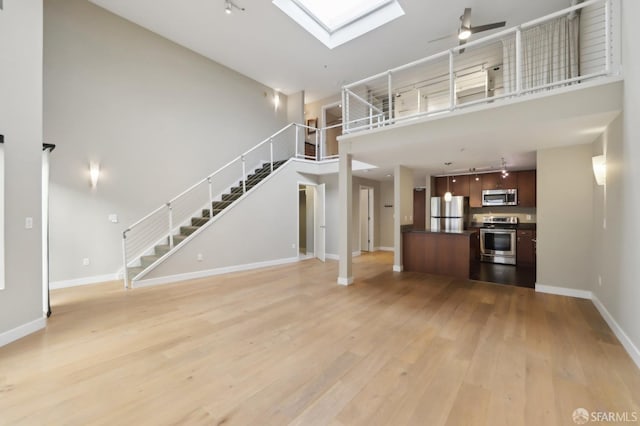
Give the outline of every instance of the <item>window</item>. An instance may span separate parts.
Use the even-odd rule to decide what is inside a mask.
[[[319,40],[331,49],[354,39],[383,25],[403,15],[404,12],[396,0],[273,0],[274,4],[286,14]]]

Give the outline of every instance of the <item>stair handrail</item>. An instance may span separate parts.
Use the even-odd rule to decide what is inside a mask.
[[[163,210],[168,208],[168,224],[167,231],[170,249],[174,247],[173,234],[174,225],[172,208],[174,203],[197,188],[205,182],[209,182],[209,201],[213,203],[212,184],[212,178],[224,171],[239,161],[242,161],[242,192],[247,192],[246,183],[247,174],[244,161],[246,156],[268,143],[271,143],[269,164],[270,162],[271,173],[274,169],[274,158],[273,145],[274,139],[293,127],[296,127],[295,138],[295,152],[294,156],[297,158],[301,156],[298,150],[300,141],[299,134],[300,129],[315,130],[315,142],[316,152],[315,157],[302,156],[306,159],[311,158],[316,161],[323,160],[322,155],[319,149],[323,142],[319,139],[319,135],[327,129],[337,127],[340,125],[334,125],[321,128],[298,123],[292,122],[282,128],[252,147],[245,151],[214,171],[198,181],[179,194],[149,213],[126,228],[122,233],[122,248],[124,272],[122,272],[126,289],[128,286],[128,268],[138,255],[138,252],[133,259],[128,260],[127,251],[127,234],[146,221]]]
[[[297,126],[308,127],[297,123],[290,123],[248,150],[237,156],[231,160],[191,186],[182,192],[154,210],[142,218],[126,228],[122,233],[125,234],[158,212],[182,197],[192,191],[200,185],[226,169],[236,162],[278,136],[293,126]],[[271,158],[271,163],[273,162],[273,158]]]

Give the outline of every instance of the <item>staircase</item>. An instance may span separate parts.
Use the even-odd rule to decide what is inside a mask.
[[[162,257],[180,245],[184,240],[210,221],[214,217],[218,215],[234,203],[247,192],[251,190],[263,180],[280,167],[288,160],[273,161],[273,172],[271,167],[271,163],[265,163],[251,174],[247,176],[246,180],[242,181],[220,197],[220,201],[216,201],[212,202],[210,208],[204,208],[199,216],[191,218],[190,225],[180,226],[179,233],[173,235],[173,247],[170,246],[170,242],[166,241],[162,244],[154,245],[153,254],[141,256],[139,259],[140,266],[127,267],[128,277],[134,281],[139,275]]]

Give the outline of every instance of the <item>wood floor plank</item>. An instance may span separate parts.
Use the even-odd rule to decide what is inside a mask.
[[[424,274],[391,272],[391,253],[373,253],[354,258],[355,285],[344,287],[336,285],[337,263],[314,260],[168,285],[124,291],[118,282],[53,291],[52,296],[53,314],[46,329],[0,348],[0,425],[103,425],[124,424],[157,425],[375,425],[567,425],[573,409],[583,406],[589,410],[640,412],[640,372],[590,301],[540,294],[532,290]]]

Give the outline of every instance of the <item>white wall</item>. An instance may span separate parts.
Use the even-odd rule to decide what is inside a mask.
[[[592,186],[593,176],[591,163],[592,149],[590,144],[579,145],[538,151],[537,158],[537,284],[576,289],[584,289],[588,287],[592,276],[591,262],[592,228],[592,211],[587,207],[592,205],[593,190]]]
[[[298,229],[296,225],[298,220],[299,184],[312,184],[316,181],[296,172],[297,163],[293,162],[285,166],[264,182],[244,199],[233,206],[213,224],[180,249],[166,261],[147,275],[144,280],[184,274],[189,275],[226,267],[297,258],[299,253],[298,246]],[[202,254],[202,261],[198,260],[198,254]]]
[[[640,366],[640,311],[637,304],[640,299],[640,286],[637,281],[640,276],[640,263],[637,258],[640,251],[640,223],[637,216],[640,210],[640,129],[636,124],[640,111],[640,55],[635,44],[640,35],[636,20],[640,13],[640,4],[635,0],[622,0],[623,40],[622,54],[625,81],[624,100],[624,117],[611,124],[600,141],[596,141],[594,153],[605,152],[607,157],[607,179],[606,188],[596,187],[594,203],[596,215],[593,223],[594,233],[598,238],[598,243],[594,245],[594,276],[591,282],[594,294],[628,338],[622,341],[635,356],[636,363]],[[598,274],[602,279],[602,286],[597,284]],[[602,228],[606,214],[606,229]]]
[[[374,191],[374,247],[380,246],[380,226],[381,222],[380,209],[380,205],[382,197],[380,191],[380,182],[353,176],[352,188],[353,192],[352,203],[352,251],[358,251],[360,246],[360,186],[372,187]],[[334,256],[338,256],[339,232],[339,206],[338,177],[337,173],[332,175],[325,175],[320,178],[321,182],[326,184],[326,253]]]
[[[402,270],[402,239],[401,226],[413,223],[413,170],[405,166],[397,165],[394,171],[394,264],[393,269],[397,271]]]
[[[290,95],[287,98],[287,121],[290,123],[297,123],[304,124],[304,90]],[[283,95],[280,96],[283,97]]]
[[[114,273],[121,267],[121,232],[130,224],[285,125],[288,111],[286,99],[282,94],[279,111],[273,108],[273,90],[135,25],[83,0],[48,0],[45,5],[44,84],[45,140],[59,145],[51,159],[51,281],[62,281]],[[99,161],[103,172],[96,190],[90,190],[88,178],[88,161]],[[106,218],[111,213],[119,214],[120,223],[112,224]],[[82,266],[83,258],[89,258],[90,265]]]
[[[394,242],[394,207],[393,209],[394,201],[394,181],[384,181],[380,183],[380,190],[381,198],[379,206],[380,228],[380,233],[379,231],[380,238],[379,243],[380,247],[389,248],[393,248]],[[385,207],[385,205],[389,206],[391,207]]]
[[[4,10],[0,11],[0,97],[0,133],[5,134],[5,221],[0,226],[5,226],[5,268],[6,288],[0,291],[0,345],[19,336],[9,331],[28,324],[19,334],[24,334],[44,325],[42,308],[41,227],[42,92],[42,0],[4,0]],[[33,229],[25,229],[25,217],[33,217]]]

